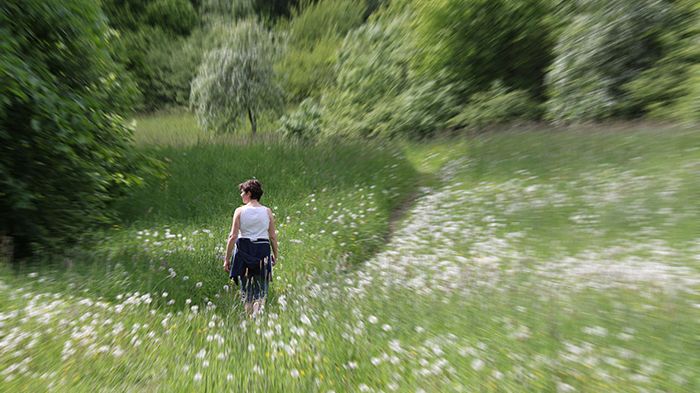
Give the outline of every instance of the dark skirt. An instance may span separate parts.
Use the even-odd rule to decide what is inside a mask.
[[[230,276],[236,284],[241,284],[241,296],[245,302],[249,302],[260,299],[266,296],[272,275],[272,255],[270,243],[268,239],[257,239],[239,238],[236,242],[236,247],[232,259],[232,265]]]

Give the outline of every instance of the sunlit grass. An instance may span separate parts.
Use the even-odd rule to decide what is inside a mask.
[[[194,116],[189,112],[178,112],[163,113],[157,116],[147,115],[137,116],[133,121],[136,131],[134,135],[134,139],[137,146],[175,146],[192,145],[200,141],[209,139],[210,136],[200,129]]]
[[[134,140],[137,147],[160,147],[164,146],[179,147],[191,146],[198,144],[244,144],[252,142],[248,123],[242,124],[235,133],[224,133],[208,132],[200,128],[195,116],[191,113],[183,110],[173,110],[151,115],[140,115],[130,120],[135,129]],[[257,140],[271,140],[275,141],[279,139],[275,131],[278,126],[274,120],[267,118],[261,118]]]

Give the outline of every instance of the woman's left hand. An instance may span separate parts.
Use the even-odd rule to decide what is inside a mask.
[[[230,270],[230,264],[228,261],[224,263],[223,267],[226,272],[229,272]]]

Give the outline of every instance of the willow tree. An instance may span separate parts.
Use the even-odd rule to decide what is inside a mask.
[[[276,43],[271,33],[254,20],[239,21],[233,28],[227,30],[225,40],[206,54],[191,87],[190,102],[196,113],[198,121],[204,129],[222,132],[231,132],[244,123],[246,116],[250,121],[252,133],[256,134],[258,117],[263,113],[279,110],[283,103],[283,93],[276,80],[273,66],[276,53]]]

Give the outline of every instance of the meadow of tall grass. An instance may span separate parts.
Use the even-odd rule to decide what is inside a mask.
[[[543,131],[495,133],[423,143],[301,144],[264,137],[256,142],[235,137],[210,138],[200,133],[186,114],[137,120],[137,140],[141,149],[166,163],[166,178],[148,180],[148,186],[120,202],[121,224],[99,235],[104,240],[52,262],[41,258],[0,273],[0,391],[172,391],[387,392],[636,391],[691,392],[700,390],[700,296],[700,211],[700,133],[694,130],[644,130],[619,132]],[[237,183],[255,176],[266,186],[262,202],[275,210],[282,252],[264,314],[254,320],[245,317],[235,289],[221,269],[224,242],[237,201]]]

